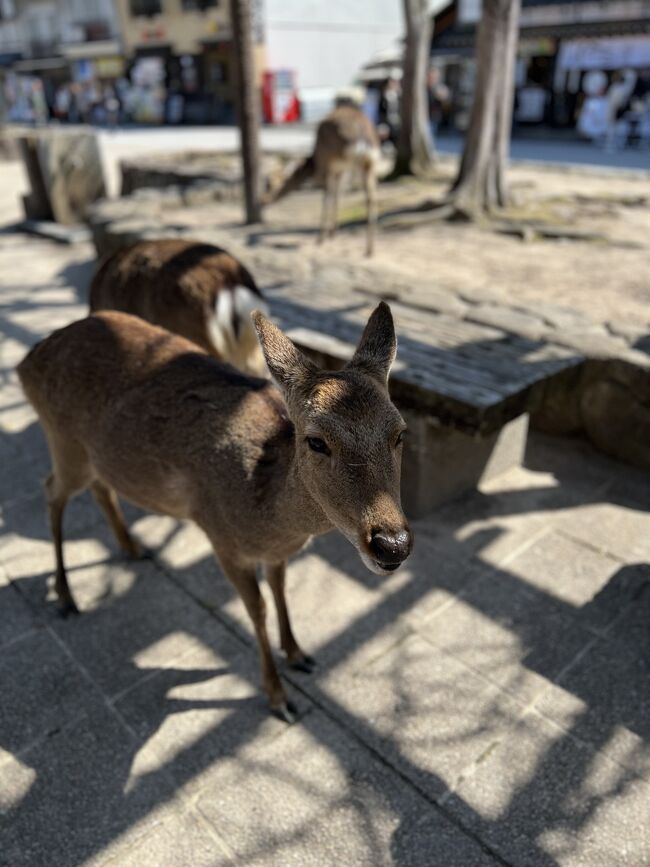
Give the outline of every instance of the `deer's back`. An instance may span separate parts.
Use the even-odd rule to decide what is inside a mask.
[[[59,330],[34,347],[18,368],[24,390],[36,409],[48,433],[76,441],[84,449],[96,474],[126,497],[147,508],[183,517],[192,517],[205,488],[222,486],[243,488],[279,431],[288,429],[283,402],[270,382],[246,376],[205,354],[187,340],[125,313],[101,312]]]
[[[220,291],[230,291],[239,286],[243,286],[262,299],[252,275],[230,254],[215,245],[179,239],[166,239],[139,242],[110,256],[101,263],[93,279],[90,289],[90,310],[117,310],[134,314],[186,337],[209,351],[213,348],[207,325],[214,314],[217,297]]]

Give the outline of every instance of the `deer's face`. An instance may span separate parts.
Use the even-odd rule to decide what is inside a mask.
[[[296,432],[296,459],[300,475],[308,491],[332,523],[355,545],[364,563],[370,570],[380,574],[392,572],[409,556],[412,546],[412,537],[400,503],[400,475],[404,422],[389,398],[386,383],[389,368],[395,353],[395,337],[389,308],[382,303],[370,319],[354,358],[344,370],[333,374],[320,371],[273,325],[257,315],[256,324],[269,368],[283,390]]]
[[[410,553],[412,545],[411,535],[400,504],[400,476],[404,422],[383,388],[369,376],[351,370],[324,376],[314,387],[303,409],[294,412],[297,442],[297,458],[301,477],[309,491],[332,523],[354,544],[368,569],[382,574],[394,571]]]

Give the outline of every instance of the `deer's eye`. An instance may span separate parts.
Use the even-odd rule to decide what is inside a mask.
[[[395,448],[399,447],[403,442],[404,437],[407,432],[406,430],[402,430],[398,435],[395,442]]]
[[[319,438],[315,437],[307,437],[306,440],[311,450],[320,453],[327,455],[331,454],[330,450],[325,441]]]

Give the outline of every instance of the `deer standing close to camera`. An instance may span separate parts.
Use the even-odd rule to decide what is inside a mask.
[[[377,177],[381,155],[379,138],[375,127],[362,110],[353,105],[341,105],[336,108],[319,123],[313,153],[299,164],[286,178],[280,181],[278,188],[270,191],[265,200],[266,205],[274,202],[313,179],[324,188],[319,242],[335,234],[337,224],[338,200],[342,178],[346,171],[355,170],[361,172],[367,205],[367,231],[366,254],[372,256],[377,220]]]
[[[262,563],[277,607],[282,648],[291,666],[309,670],[314,661],[302,651],[292,632],[284,591],[286,560],[312,537],[336,526],[358,550],[366,567],[379,574],[390,574],[409,555],[413,541],[400,504],[401,439],[405,424],[388,396],[387,377],[397,347],[390,309],[382,302],[370,317],[353,358],[341,372],[326,372],[307,359],[276,326],[257,311],[253,319],[268,366],[281,391],[267,380],[248,377],[204,354],[188,341],[133,316],[117,312],[100,312],[56,332],[33,348],[17,368],[25,392],[39,415],[52,457],[52,472],[45,485],[56,558],[55,588],[65,613],[76,612],[63,561],[62,518],[69,497],[90,487],[123,549],[132,556],[139,554],[119,508],[116,492],[145,509],[196,522],[207,534],[223,570],[238,591],[253,622],[261,656],[263,681],[272,708],[289,720],[294,716],[274,664],[265,624],[265,605],[256,580],[256,564]]]
[[[89,299],[91,312],[102,310],[115,310],[131,313],[191,340],[210,354],[254,375],[268,375],[250,314],[255,309],[266,309],[264,299],[251,274],[236,258],[217,246],[189,239],[160,239],[140,241],[105,258],[99,265],[90,286]]]

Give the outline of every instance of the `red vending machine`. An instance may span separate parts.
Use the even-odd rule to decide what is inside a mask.
[[[295,79],[295,73],[291,70],[265,71],[263,78],[263,111],[264,121],[268,123],[289,123],[298,121],[300,117],[300,107]]]

